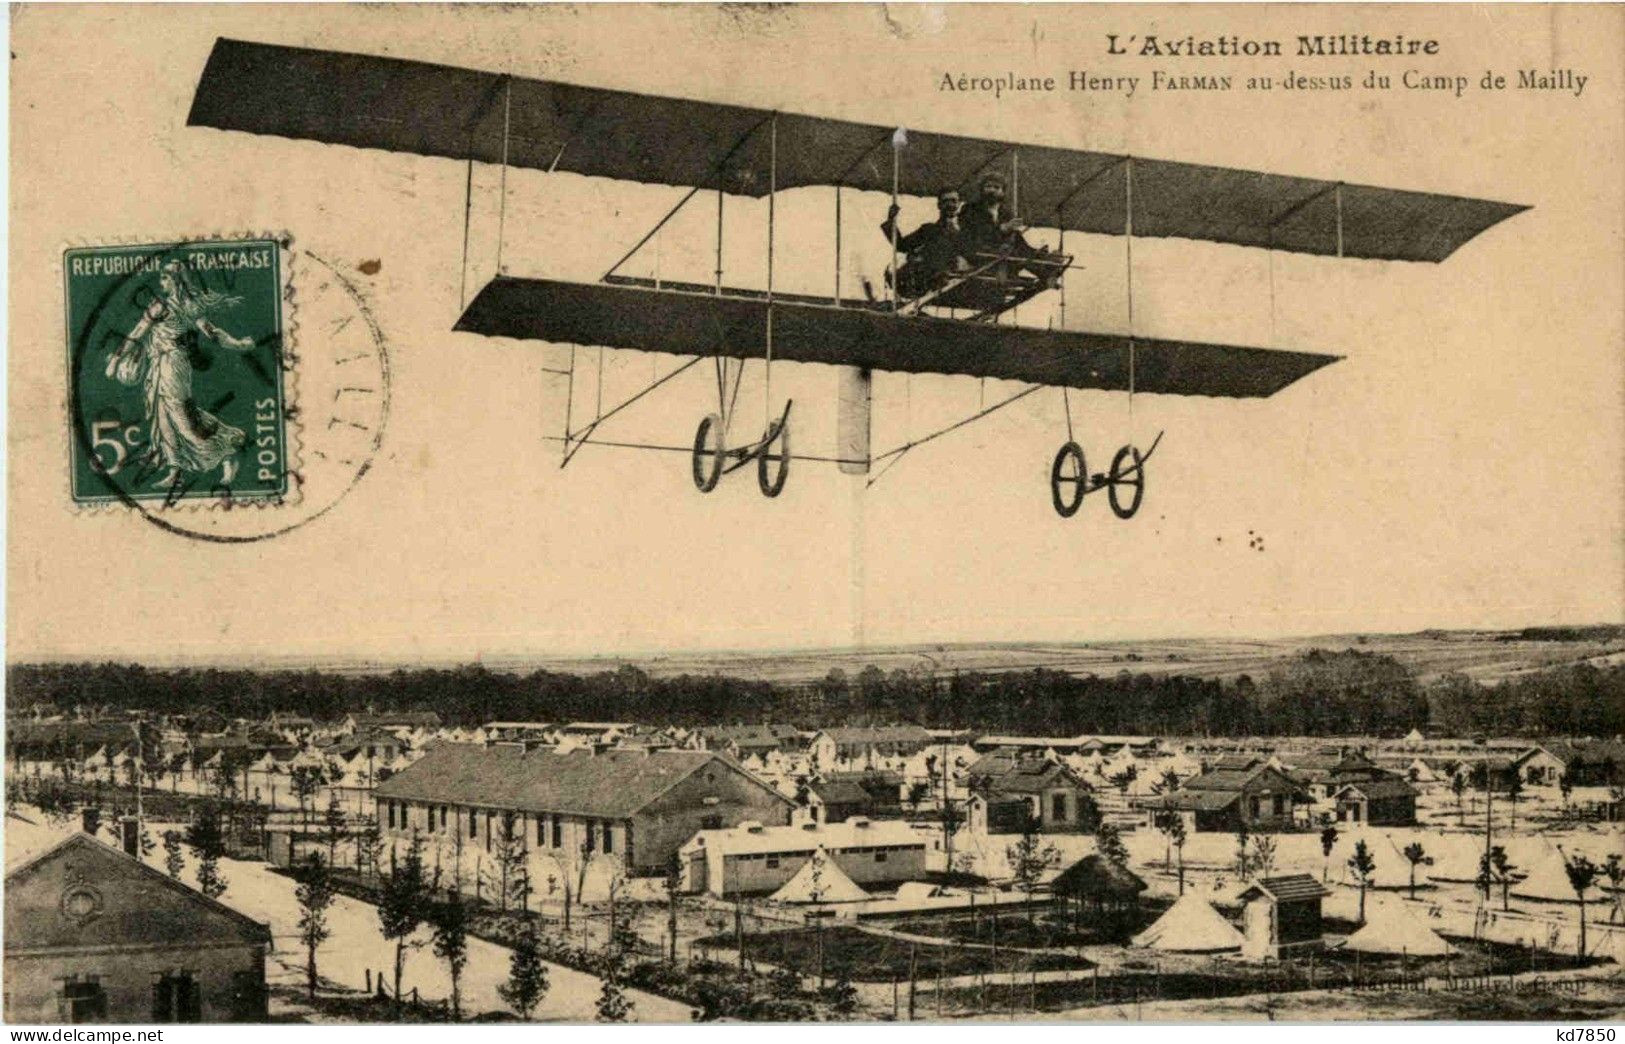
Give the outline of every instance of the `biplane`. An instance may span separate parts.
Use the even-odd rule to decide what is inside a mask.
[[[792,460],[831,463],[873,481],[905,454],[1043,389],[1061,390],[1068,432],[1049,469],[1052,505],[1063,518],[1076,514],[1085,496],[1104,489],[1116,516],[1132,518],[1143,502],[1147,462],[1158,444],[1121,446],[1105,471],[1091,472],[1073,435],[1070,390],[1239,398],[1271,396],[1339,358],[1312,352],[1162,339],[1134,328],[1132,245],[1137,237],[1171,237],[1325,257],[1440,263],[1471,239],[1526,207],[1492,201],[1140,157],[920,131],[713,102],[626,92],[390,58],[219,39],[202,74],[187,122],[193,125],[447,158],[468,163],[464,248],[475,164],[501,165],[504,188],[509,167],[687,188],[687,193],[595,283],[511,276],[502,268],[464,304],[454,330],[572,346],[568,378],[574,391],[578,346],[674,354],[689,360],[583,424],[564,409],[562,465],[588,444],[686,453],[697,489],[709,493],[724,475],[753,464],[764,496],[782,492]],[[841,242],[843,192],[929,199],[946,187],[972,186],[991,170],[1006,178],[1014,212],[1025,224],[1059,234],[1059,247],[1036,261],[995,248],[979,251],[924,291],[897,292],[895,249],[884,294],[842,295]],[[870,450],[871,374],[875,370],[1019,381],[1025,388],[940,430],[879,453]],[[769,399],[774,363],[823,363],[840,368],[836,451],[813,456],[791,450],[791,401],[769,406],[761,433],[734,439],[738,392],[747,362],[760,362]],[[828,188],[835,215],[834,290],[829,294],[792,293],[775,284],[776,196],[785,190]],[[1128,329],[1100,332],[1066,327],[1067,233],[1123,237]],[[716,408],[701,418],[689,446],[605,439],[604,424],[708,358],[716,370]],[[624,267],[676,214],[702,194],[716,199],[716,265],[710,282],[673,282],[621,274]],[[737,287],[725,280],[722,231],[729,197],[767,198],[765,286]],[[1060,296],[1061,325],[1043,330],[1005,321],[1021,304],[1051,290]]]

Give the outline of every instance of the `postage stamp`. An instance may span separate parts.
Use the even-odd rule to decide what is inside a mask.
[[[72,498],[78,504],[159,502],[163,505],[279,501],[289,494],[290,457],[284,323],[286,263],[282,244],[271,237],[71,248],[63,256],[72,433],[70,455]]]

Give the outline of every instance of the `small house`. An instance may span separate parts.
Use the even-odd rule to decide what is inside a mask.
[[[1330,894],[1311,874],[1296,874],[1257,879],[1237,897],[1243,905],[1243,957],[1255,960],[1276,959],[1323,947],[1321,901]]]

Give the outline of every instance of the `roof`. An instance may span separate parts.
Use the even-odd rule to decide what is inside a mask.
[[[1051,886],[1055,894],[1073,897],[1132,899],[1147,887],[1146,882],[1130,871],[1095,854],[1084,857],[1065,869],[1052,881]]]
[[[1087,332],[1020,327],[781,299],[772,302],[774,360],[852,366],[895,372],[963,375],[1087,389],[1134,390],[1149,394],[1267,397],[1336,360],[1338,356]],[[491,336],[688,355],[717,355],[745,359],[765,358],[768,303],[762,297],[498,276],[480,290],[456,323],[455,330]]]
[[[1048,790],[1060,784],[1089,789],[1069,768],[1042,756],[1022,755],[1009,751],[995,751],[979,759],[966,770],[967,778],[984,782],[990,790],[1009,793],[1034,793]]]
[[[355,722],[357,728],[366,727],[439,726],[442,722],[437,712],[430,710],[412,710],[377,714],[373,713],[353,713],[348,717]]]
[[[1179,791],[1212,791],[1239,794],[1267,776],[1285,783],[1296,792],[1301,791],[1301,787],[1296,780],[1266,764],[1259,764],[1249,769],[1213,769],[1184,781]]]
[[[838,745],[895,744],[910,744],[931,745],[935,739],[921,726],[909,724],[900,725],[840,727],[833,727],[820,730],[820,734],[827,736]]]
[[[742,749],[757,748],[775,748],[783,745],[784,741],[796,738],[799,734],[793,726],[769,725],[733,725],[704,727],[698,730],[709,744],[720,746],[731,742]]]
[[[1267,896],[1277,902],[1291,902],[1323,899],[1331,894],[1311,874],[1296,874],[1257,879],[1237,897],[1244,901],[1259,895]]]
[[[834,854],[843,849],[898,845],[925,848],[927,840],[907,822],[900,820],[872,820],[859,818],[836,823],[772,826],[744,824],[728,829],[699,831],[683,846],[685,850],[705,849],[729,856],[753,854],[811,852],[820,847]]]
[[[595,752],[580,750],[560,754],[549,750],[526,751],[518,747],[447,743],[433,746],[417,762],[397,772],[374,789],[377,797],[384,799],[456,804],[521,811],[566,813],[609,818],[628,818],[692,775],[713,764],[741,776],[786,806],[787,800],[724,757],[713,752],[672,750]]]
[[[1406,779],[1396,776],[1384,776],[1371,779],[1352,781],[1341,786],[1336,793],[1337,798],[1350,791],[1357,791],[1369,799],[1381,799],[1401,797],[1415,798],[1417,791]]]
[[[1124,200],[1132,187],[1134,235],[1181,237],[1329,256],[1440,261],[1484,230],[1528,208],[1519,205],[1217,167],[910,130],[901,165],[890,162],[896,128],[706,101],[646,95],[368,55],[217,39],[199,82],[187,124],[656,184],[689,186],[760,198],[770,190],[817,185],[924,196],[964,183],[1019,153],[1022,211],[1036,225],[1100,234],[1124,232]]]
[[[180,948],[231,942],[270,944],[270,928],[84,833],[76,833],[5,874],[5,946],[7,954],[35,951],[78,950],[108,946],[158,946]],[[77,888],[89,892],[93,914],[82,918],[64,916],[65,897]]]
[[[846,805],[850,804],[867,805],[874,800],[873,795],[855,780],[847,779],[832,779],[821,782],[815,782],[808,786],[824,805]]]

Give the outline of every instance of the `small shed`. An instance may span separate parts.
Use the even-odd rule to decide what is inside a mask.
[[[1275,959],[1323,947],[1321,903],[1330,893],[1308,873],[1257,879],[1237,897],[1243,905],[1243,957],[1255,960]]]
[[[1051,884],[1052,893],[1067,903],[1073,903],[1073,924],[1078,925],[1084,906],[1092,907],[1096,914],[1138,908],[1140,894],[1147,888],[1146,882],[1124,867],[1095,854],[1084,857],[1061,872]]]

